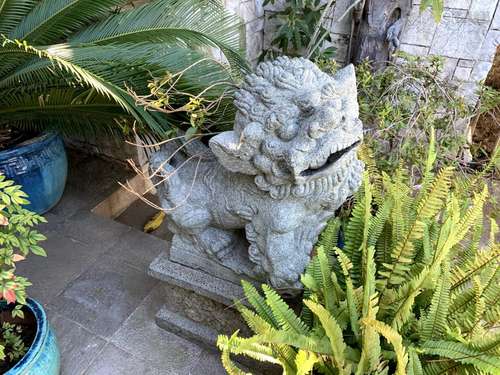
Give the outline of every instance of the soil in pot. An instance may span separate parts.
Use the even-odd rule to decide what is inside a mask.
[[[8,126],[0,130],[0,151],[6,150],[21,144],[26,141],[31,139],[41,134],[33,131],[24,131],[14,128]]]
[[[25,306],[22,310],[24,313],[24,318],[12,318],[12,308],[6,307],[0,312],[0,328],[4,322],[12,324],[20,327],[20,331],[19,335],[23,342],[27,352],[32,344],[37,332],[37,324],[35,316],[29,308]],[[3,374],[16,365],[23,357],[14,360],[10,360],[9,356],[6,356],[5,360],[0,362],[0,374]],[[1,309],[4,306],[0,306]]]

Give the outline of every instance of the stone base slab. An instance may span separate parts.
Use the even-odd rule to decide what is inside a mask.
[[[213,276],[200,270],[196,269],[171,261],[167,253],[164,252],[153,261],[149,268],[149,273],[152,277],[172,285],[192,291],[199,295],[213,300],[226,306],[232,306],[235,300],[243,300],[244,294],[240,285]]]
[[[248,249],[248,244],[244,241],[234,244],[232,251],[220,260],[216,260],[209,257],[201,250],[199,246],[194,246],[190,243],[186,242],[181,236],[174,235],[170,249],[170,260],[174,262],[187,266],[194,269],[203,271],[219,279],[223,279],[235,284],[239,285],[241,279],[251,280],[246,275],[252,274],[252,269],[254,265],[249,261],[247,253]]]

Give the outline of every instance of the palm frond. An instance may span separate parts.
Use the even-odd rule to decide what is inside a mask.
[[[89,89],[84,90],[76,88],[54,88],[46,89],[44,95],[38,92],[30,93],[13,93],[3,96],[0,90],[0,124],[4,124],[25,129],[52,130],[84,137],[107,134],[117,136],[121,135],[120,129],[115,121],[133,119],[130,115],[126,114],[121,107]]]
[[[218,0],[157,0],[149,4],[146,4],[131,11],[111,16],[107,19],[90,27],[70,38],[70,42],[77,43],[107,44],[114,43],[141,42],[157,42],[178,43],[182,46],[195,47],[212,47],[220,49],[226,58],[235,68],[247,70],[248,66],[240,53],[244,46],[241,31],[241,22],[239,18],[225,9]],[[209,48],[205,53],[210,54]]]
[[[161,125],[156,123],[155,119],[149,114],[143,111],[140,112],[132,99],[125,90],[107,81],[87,67],[83,67],[76,64],[72,61],[75,55],[66,53],[70,50],[63,45],[58,48],[47,49],[40,49],[30,46],[26,43],[16,42],[2,36],[2,44],[3,48],[17,49],[34,57],[38,56],[41,59],[46,59],[52,62],[54,67],[61,71],[66,72],[72,75],[78,80],[84,84],[95,89],[102,96],[114,101],[135,118],[140,121],[146,119],[148,124],[157,128],[157,130],[162,130]],[[95,65],[101,66],[99,63]]]
[[[0,35],[2,34],[6,35],[25,17],[36,4],[39,1],[35,0],[0,0]]]
[[[61,42],[63,39],[75,31],[80,30],[91,22],[110,13],[111,7],[125,3],[127,0],[52,0],[50,1],[38,1],[36,6],[30,11],[8,35],[10,39],[25,40],[31,44],[43,45],[57,43]]]

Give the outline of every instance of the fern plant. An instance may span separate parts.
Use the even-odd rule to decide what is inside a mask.
[[[231,82],[241,69],[248,69],[241,52],[243,48],[240,19],[225,10],[220,0],[154,0],[137,8],[125,9],[130,0],[0,0],[0,127],[54,129],[71,133],[94,133],[104,130],[122,134],[135,121],[145,129],[159,136],[183,121],[173,116],[167,117],[145,111],[136,104],[126,89],[131,89],[142,94],[148,93],[148,81],[153,77],[163,76],[166,71],[177,72],[188,70],[176,83],[180,92],[200,92],[210,87],[214,96],[231,89]],[[214,50],[218,50],[227,64],[221,64],[212,58]],[[220,113],[228,112],[226,106],[219,106]]]
[[[280,365],[284,374],[429,374],[500,374],[500,334],[497,329],[500,318],[500,271],[498,266],[500,247],[494,240],[498,228],[492,222],[489,240],[482,246],[483,221],[482,210],[488,190],[475,180],[469,184],[469,195],[461,194],[454,186],[454,171],[446,167],[435,174],[432,170],[436,156],[432,146],[421,183],[416,187],[407,183],[408,177],[405,170],[399,169],[392,175],[378,172],[364,150],[367,169],[362,187],[357,195],[350,219],[342,225],[337,218],[330,222],[321,236],[316,248],[316,253],[302,278],[304,289],[303,305],[299,316],[273,289],[263,284],[263,295],[250,283],[242,282],[250,308],[238,303],[240,313],[254,333],[253,337],[219,336],[217,344],[221,351],[223,365],[230,374],[244,374],[231,359],[230,354],[242,355]],[[336,246],[342,234],[344,245],[342,249]]]

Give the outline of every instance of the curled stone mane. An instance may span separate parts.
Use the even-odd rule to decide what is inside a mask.
[[[358,118],[359,112],[356,94],[356,82],[353,67],[349,66],[341,70],[334,76],[324,73],[312,62],[303,58],[282,57],[273,61],[261,63],[253,74],[247,76],[241,88],[235,95],[235,105],[238,109],[235,120],[234,130],[220,134],[211,140],[210,147],[224,167],[231,171],[255,176],[254,180],[259,189],[266,191],[275,199],[283,199],[289,196],[312,199],[337,200],[344,195],[343,189],[353,190],[358,186],[357,174],[350,172],[363,169],[352,151],[362,138],[362,125]],[[335,164],[331,169],[328,164]]]
[[[262,63],[257,67],[255,73],[246,77],[245,82],[239,92],[235,93],[235,99],[234,104],[239,109],[239,114],[235,128],[241,125],[245,125],[251,123],[259,123],[267,133],[273,130],[265,127],[266,121],[274,107],[280,100],[278,90],[298,91],[305,86],[316,85],[321,82],[331,78],[317,68],[315,64],[308,60],[303,58],[298,58],[292,59],[284,57],[280,57],[276,60]]]

